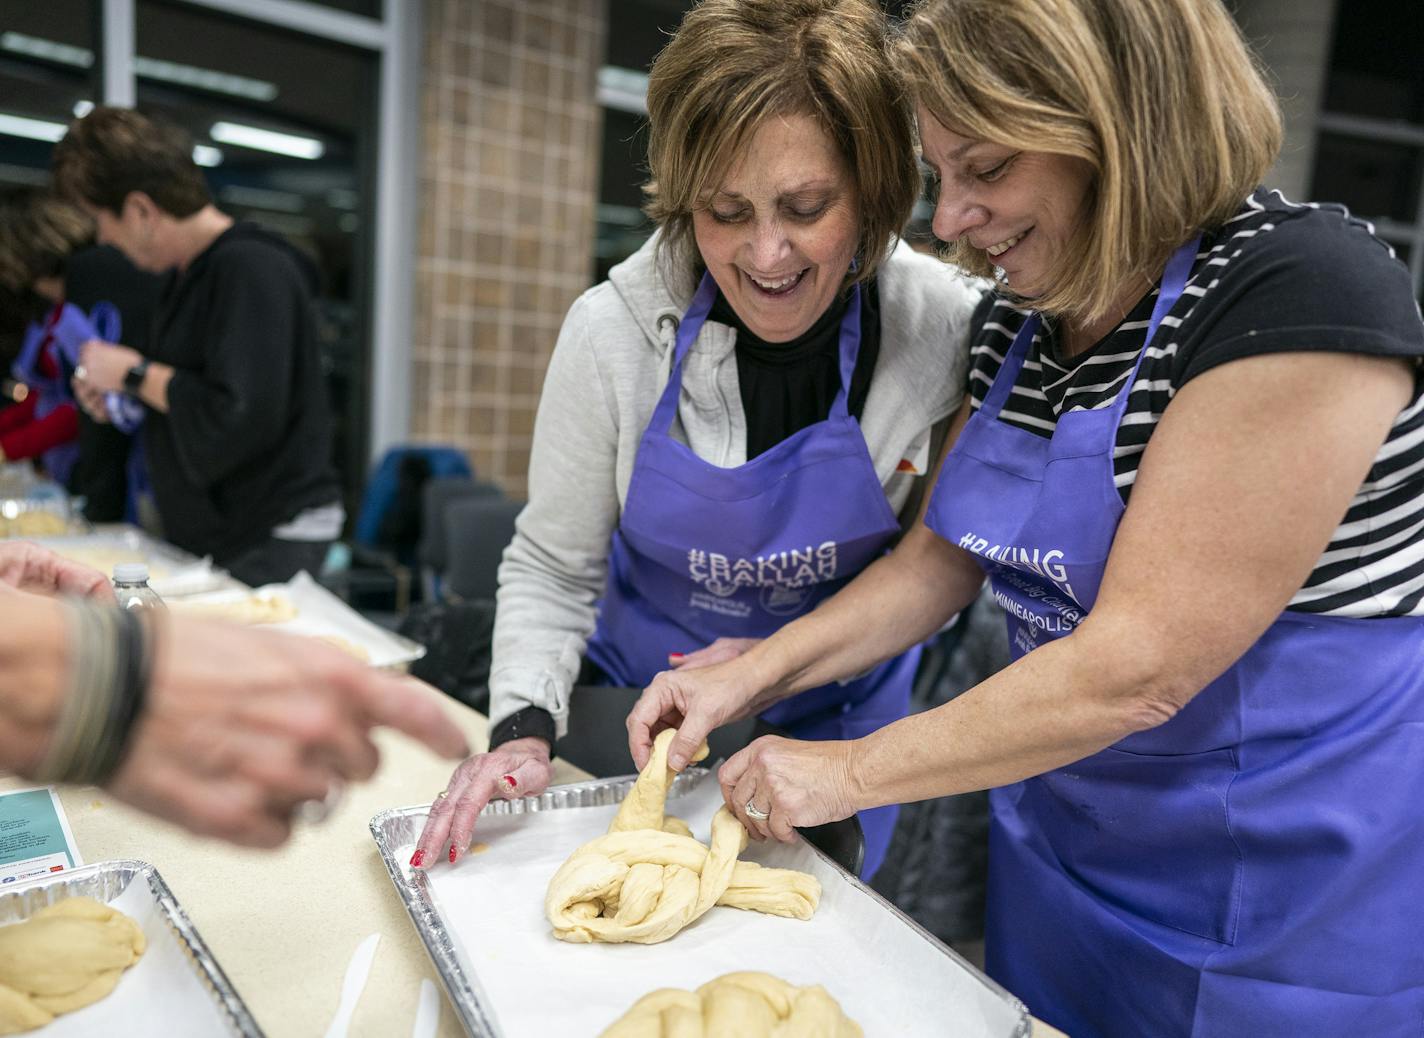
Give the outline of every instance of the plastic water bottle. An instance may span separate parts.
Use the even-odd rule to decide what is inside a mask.
[[[160,598],[148,584],[149,573],[147,564],[142,562],[115,564],[113,571],[113,581],[115,594],[121,609],[129,610],[166,611],[166,607]]]

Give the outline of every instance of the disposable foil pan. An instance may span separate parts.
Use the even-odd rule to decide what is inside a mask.
[[[373,817],[368,824],[386,869],[429,954],[454,1009],[466,1033],[477,1038],[500,1038],[501,1032],[489,1001],[429,892],[427,877],[423,870],[409,869],[400,854],[416,842],[430,807],[425,805],[385,810]],[[806,849],[842,874],[845,881],[925,941],[929,954],[941,954],[952,959],[1009,1008],[1015,1022],[1002,1038],[1030,1038],[1032,1025],[1027,1006],[857,878],[843,870],[817,848],[806,843]],[[570,808],[611,806],[620,803],[634,785],[635,775],[551,787],[540,795],[512,800],[493,799],[480,816],[517,815]],[[693,767],[677,776],[669,792],[670,800],[686,794],[710,776],[709,770]]]
[[[106,903],[113,902],[137,883],[147,892],[191,968],[195,978],[214,1003],[217,1018],[226,1028],[228,1033],[239,1038],[263,1038],[263,1033],[183,909],[154,866],[140,860],[111,860],[97,863],[9,886],[0,891],[0,925],[23,921],[41,909],[67,897],[84,896]]]

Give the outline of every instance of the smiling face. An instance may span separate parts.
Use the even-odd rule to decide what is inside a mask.
[[[1047,292],[1057,259],[1065,252],[1084,219],[1093,176],[1092,166],[1080,159],[1063,155],[1019,150],[1000,144],[963,137],[945,127],[921,105],[917,112],[924,160],[938,174],[939,186],[932,224],[935,235],[945,242],[965,241],[1006,273],[1008,287],[1017,295],[1032,299]]]
[[[767,342],[788,342],[808,330],[832,303],[844,282],[859,239],[859,211],[852,174],[831,138],[808,114],[769,117],[742,147],[719,184],[693,214],[694,238],[705,264],[737,315],[755,335]]]

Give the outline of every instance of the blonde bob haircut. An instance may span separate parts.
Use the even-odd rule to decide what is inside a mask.
[[[692,232],[694,211],[704,208],[740,148],[770,116],[808,115],[817,120],[836,145],[851,174],[860,216],[857,264],[846,283],[872,278],[910,216],[921,183],[913,148],[913,116],[902,83],[889,58],[887,22],[875,0],[702,0],[686,14],[677,32],[652,63],[648,91],[649,139],[646,213],[662,228],[662,244],[680,263],[698,258]]]
[[[1279,151],[1283,129],[1277,99],[1229,13],[1218,0],[923,0],[907,17],[893,47],[896,63],[916,100],[940,123],[956,134],[1022,150],[1062,154],[1087,161],[1094,171],[1083,222],[1049,282],[1052,287],[1032,304],[1036,309],[1089,321],[1104,317],[1129,283],[1155,281],[1171,251],[1198,231],[1221,226],[1257,187]],[[993,268],[987,254],[963,241],[951,244],[951,259],[971,273],[988,276]]]

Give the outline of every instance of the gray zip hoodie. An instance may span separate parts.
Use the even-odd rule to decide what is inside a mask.
[[[529,498],[501,564],[491,674],[491,725],[531,704],[552,712],[560,737],[566,732],[569,695],[596,620],[595,603],[603,592],[611,537],[619,522],[640,440],[669,377],[676,329],[696,290],[693,272],[656,248],[657,235],[574,302],[563,324],[543,386],[530,459]],[[958,409],[965,388],[970,318],[985,286],[899,242],[877,275],[882,324],[880,349],[860,424],[889,503],[897,513],[905,508],[916,481],[931,469],[931,428]],[[745,464],[745,416],[741,405],[732,327],[707,321],[684,362],[682,390],[672,433],[702,458],[723,468]]]

